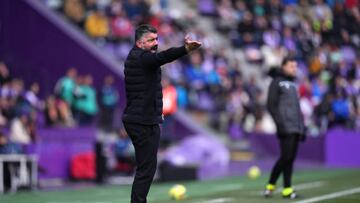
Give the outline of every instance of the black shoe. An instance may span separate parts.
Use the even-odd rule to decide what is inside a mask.
[[[295,192],[293,192],[288,195],[283,195],[283,198],[292,199],[297,199],[302,197],[300,196]]]

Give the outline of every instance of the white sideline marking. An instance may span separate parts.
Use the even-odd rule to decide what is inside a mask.
[[[217,198],[219,199],[215,199],[204,201],[200,202],[202,203],[222,203],[229,202],[233,200],[233,198]]]
[[[334,199],[335,198],[344,196],[353,194],[360,193],[360,187],[355,188],[351,189],[328,194],[316,197],[305,200],[294,202],[292,203],[310,203],[317,202],[330,199]]]

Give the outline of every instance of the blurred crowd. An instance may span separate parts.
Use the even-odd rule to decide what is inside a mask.
[[[57,128],[95,127],[102,132],[114,135],[113,148],[113,164],[112,169],[129,174],[133,173],[134,160],[133,159],[134,155],[132,145],[127,135],[118,123],[116,123],[115,114],[119,114],[119,98],[118,90],[114,85],[114,77],[111,75],[106,76],[101,87],[97,90],[92,84],[92,76],[88,74],[79,74],[76,68],[70,68],[65,72],[63,77],[59,78],[52,94],[39,96],[40,87],[37,82],[32,83],[28,86],[21,78],[14,77],[11,73],[11,69],[5,63],[0,61],[0,155],[5,154],[36,154],[40,153],[39,146],[47,144],[43,142],[37,132],[43,128],[52,128],[56,130]],[[19,186],[14,178],[19,166],[6,162],[4,166],[4,185],[5,191],[13,191],[15,187]],[[81,167],[76,170],[85,173],[91,169],[84,170]],[[77,160],[75,155],[71,160]],[[72,162],[73,168],[77,165]],[[80,160],[77,164],[82,163]],[[18,175],[24,178],[25,176]]]
[[[119,107],[119,97],[118,90],[114,85],[114,77],[109,75],[104,78],[103,86],[97,91],[92,85],[92,76],[88,74],[82,75],[78,74],[76,68],[71,68],[66,72],[64,76],[57,81],[53,94],[47,95],[44,99],[39,97],[40,86],[35,82],[27,88],[21,78],[15,78],[10,74],[9,69],[4,62],[0,62],[0,149],[1,153],[20,153],[24,151],[23,146],[36,142],[37,138],[37,127],[69,127],[97,125],[102,131],[113,132],[118,127],[115,123],[114,115]]]
[[[46,126],[62,125],[69,126],[77,125],[81,126],[94,124],[96,118],[98,115],[98,123],[100,128],[109,131],[113,131],[114,112],[115,114],[119,101],[119,95],[117,90],[114,85],[114,77],[109,75],[104,78],[103,84],[99,91],[93,87],[93,78],[90,74],[80,75],[75,68],[70,68],[64,76],[58,80],[55,86],[54,95],[47,97],[46,104]]]
[[[264,75],[272,68],[278,68],[285,55],[292,55],[298,60],[299,68],[299,76],[298,80],[301,106],[309,132],[314,135],[325,132],[329,126],[341,125],[352,129],[359,128],[360,111],[359,107],[360,101],[360,28],[360,5],[358,0],[282,0],[257,0],[253,1],[237,0],[233,1],[227,0],[216,1],[216,11],[212,14],[219,17],[215,22],[218,30],[230,38],[234,47],[242,49],[247,60],[258,65]],[[247,92],[251,99],[251,92]]]
[[[203,49],[192,54],[186,58],[167,65],[163,72],[166,86],[176,90],[176,108],[185,109],[191,112],[201,112],[206,114],[208,124],[216,130],[229,134],[235,138],[243,132],[262,132],[273,133],[275,128],[265,108],[268,81],[267,73],[274,68],[278,68],[285,55],[295,56],[299,65],[299,76],[298,81],[301,106],[308,128],[308,134],[317,135],[326,131],[329,127],[339,125],[357,130],[360,126],[359,92],[360,88],[360,59],[359,55],[360,37],[360,21],[359,2],[355,0],[217,0],[188,1],[196,6],[196,13],[191,11],[184,13],[168,9],[169,2],[165,0],[44,0],[48,6],[64,14],[67,19],[86,33],[99,47],[118,60],[123,61],[133,44],[133,30],[139,23],[149,23],[158,28],[160,49],[164,49],[171,46],[182,44],[186,33],[203,41]],[[215,29],[227,43],[222,46],[214,46],[219,43],[206,31],[198,29],[196,25],[199,18],[211,19]],[[247,63],[259,73],[249,77],[245,74],[247,67],[240,66],[234,53],[238,51],[242,52]]]
[[[0,153],[15,152],[22,151],[20,145],[28,144],[36,140],[36,111],[42,108],[42,103],[37,95],[39,91],[39,85],[36,83],[31,84],[29,88],[25,90],[23,80],[17,78],[13,78],[10,73],[8,68],[5,63],[0,61],[0,132]],[[11,142],[13,144],[7,144]]]

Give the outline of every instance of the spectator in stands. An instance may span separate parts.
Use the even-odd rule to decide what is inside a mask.
[[[56,99],[56,107],[58,111],[61,121],[61,125],[69,127],[74,126],[76,124],[74,120],[73,114],[71,110],[73,110],[68,107],[67,103],[60,99]]]
[[[83,88],[84,84],[84,76],[82,75],[77,75],[76,79],[76,83],[73,91],[73,95],[74,97],[73,101],[72,110],[71,108],[75,120],[76,120],[77,123],[79,123],[81,116],[81,112],[79,103],[84,97],[84,92]]]
[[[14,107],[16,103],[14,102],[16,101],[13,97],[12,78],[9,73],[9,71],[5,63],[1,61],[0,62],[0,123],[1,127],[6,125],[8,120],[10,120],[14,117],[15,113],[15,111]]]
[[[236,21],[239,22],[243,20],[245,13],[246,11],[247,13],[248,9],[246,2],[243,0],[236,0],[235,3],[235,10],[234,12]]]
[[[99,98],[100,115],[99,120],[99,127],[104,130],[109,132],[113,130],[114,125],[114,115],[117,107],[119,103],[119,97],[118,90],[115,88],[114,83],[114,77],[110,75],[109,75],[104,78],[104,83],[100,91]]]
[[[16,78],[11,81],[10,91],[9,89],[9,95],[10,99],[14,100],[15,104],[19,97],[23,96],[24,86],[24,81],[22,79]]]
[[[281,1],[279,0],[270,0],[268,5],[266,9],[266,10],[269,15],[273,17],[275,16],[280,17],[283,11],[283,6]]]
[[[109,11],[112,17],[113,16],[114,16],[120,12],[123,12],[124,10],[123,2],[121,1],[111,1],[110,5],[109,6]]]
[[[244,121],[246,121],[246,116],[250,116],[252,120],[253,120],[251,125],[252,127],[250,131],[250,132],[255,130],[257,131],[261,131],[260,127],[259,129],[258,127],[262,117],[263,113],[265,109],[264,105],[261,102],[262,92],[260,88],[258,87],[255,76],[251,76],[249,81],[244,84],[244,88],[248,95],[250,100],[247,105],[243,104],[245,108]]]
[[[219,16],[220,17],[217,25],[219,30],[226,31],[226,32],[236,25],[236,17],[234,8],[232,4],[231,0],[220,0],[220,1],[217,7],[217,12]]]
[[[330,93],[326,93],[322,98],[321,102],[316,106],[314,110],[315,114],[314,114],[316,125],[319,126],[320,133],[325,133],[328,128],[330,122],[333,122],[334,118],[334,113],[333,115],[331,103],[333,99],[333,95]]]
[[[3,131],[0,131],[0,155],[2,154],[6,154],[11,153],[9,145],[9,142]]]
[[[10,76],[9,71],[5,63],[1,61],[0,62],[0,84],[2,87],[5,83],[9,83],[11,81],[11,77]]]
[[[188,82],[190,87],[190,91],[192,91],[188,93],[193,95],[193,99],[190,100],[190,105],[195,107],[200,104],[199,103],[198,99],[202,90],[205,88],[205,75],[203,71],[203,57],[200,52],[196,51],[191,55],[190,56],[190,62],[185,68],[185,75],[186,79]]]
[[[96,93],[95,89],[92,87],[93,79],[91,75],[84,75],[80,80],[80,82],[75,89],[75,94],[76,100],[74,106],[76,110],[75,118],[80,125],[87,125],[92,124],[95,117],[98,111],[98,109]]]
[[[239,35],[237,39],[235,39],[236,45],[238,45],[240,47],[251,44],[252,43],[254,39],[253,40],[252,32],[255,30],[253,22],[253,17],[252,13],[248,12],[246,12],[242,21],[239,22],[237,26],[237,31]]]
[[[66,102],[69,108],[72,107],[73,101],[73,95],[76,83],[75,78],[76,80],[77,72],[76,68],[71,68],[67,70],[66,75],[58,80],[55,87],[55,94],[61,99]]]
[[[11,104],[9,99],[10,95],[10,83],[6,83],[0,86],[0,108],[1,112],[0,117],[0,125],[4,125],[6,124],[8,119],[11,118],[12,118],[13,111],[13,107]]]
[[[351,118],[350,106],[349,102],[346,98],[343,91],[338,91],[340,92],[337,92],[334,99],[331,104],[333,113],[334,113],[334,121],[333,125],[349,125],[350,121],[351,122],[350,118]]]
[[[36,126],[37,122],[38,112],[43,110],[43,104],[41,100],[39,99],[38,94],[39,90],[39,86],[37,83],[33,83],[32,85],[31,83],[30,89],[25,92],[21,98],[23,98],[18,102],[17,106],[21,105],[21,110],[19,111],[26,112],[29,116],[29,121],[28,123],[30,133],[31,131],[31,136],[35,137],[36,133]]]
[[[32,111],[43,110],[43,104],[38,95],[39,93],[39,84],[37,83],[32,83],[29,90],[25,92],[25,96],[24,97],[29,106],[32,110]]]
[[[265,44],[266,45],[273,49],[279,47],[281,41],[281,37],[279,32],[277,30],[273,29],[270,29],[263,33],[263,40]]]
[[[137,24],[145,20],[149,15],[148,10],[149,12],[149,6],[142,0],[128,0],[123,3],[124,9],[129,19],[136,24]]]
[[[24,81],[20,79],[14,79],[11,84],[10,95],[10,103],[13,109],[13,113],[14,113],[12,116],[18,116],[24,113],[30,113],[30,109],[26,101],[24,95],[25,97],[24,85]],[[12,120],[13,117],[11,117]]]
[[[283,31],[283,36],[282,43],[281,43],[288,51],[288,53],[289,55],[298,56],[298,52],[297,43],[298,43],[296,37],[294,37],[292,29],[289,27],[285,27]]]
[[[30,120],[29,115],[28,115],[24,113],[18,117],[14,118],[11,123],[10,132],[10,138],[11,142],[16,143],[14,144],[25,145],[30,144],[32,141],[31,132],[29,126]]]
[[[99,7],[97,6],[98,0],[86,0],[85,3],[85,9],[87,13],[88,14],[93,11],[97,9]]]
[[[176,85],[177,102],[179,109],[186,109],[188,106],[188,93],[186,87],[186,86],[183,81],[179,81]]]
[[[98,42],[100,42],[104,40],[109,35],[110,31],[109,24],[109,20],[105,15],[105,11],[99,9],[95,9],[97,10],[92,11],[87,17],[85,21],[85,30],[89,36],[96,40]]]
[[[284,11],[282,15],[282,22],[283,22],[285,27],[288,27],[293,29],[297,27],[299,25],[300,21],[299,17],[296,13],[295,11],[296,7],[294,4],[290,4],[286,6]]]
[[[247,131],[251,131],[252,130],[254,126],[253,117],[250,113],[249,105],[250,103],[250,98],[246,91],[244,91],[243,86],[244,85],[238,85],[231,93],[231,99],[229,104],[231,104],[229,106],[232,110],[229,109],[231,117],[231,121],[240,124],[246,128],[245,130]]]
[[[74,124],[73,113],[75,112],[74,105],[75,99],[74,95],[76,84],[77,71],[76,68],[71,68],[67,70],[66,75],[58,80],[55,86],[55,92],[56,98],[54,99],[51,95],[48,97],[46,111],[46,118],[49,119],[47,123],[51,125],[57,124],[56,120],[60,120],[60,124],[66,126],[73,126]],[[55,108],[57,113],[57,116],[55,116]],[[58,119],[54,118],[58,117]]]
[[[133,26],[131,22],[126,16],[126,15],[125,11],[121,8],[117,10],[114,16],[111,20],[111,31],[112,35],[115,39],[128,41],[129,39],[130,41],[133,31]]]
[[[3,127],[7,125],[7,118],[3,115],[2,111],[3,111],[1,107],[0,110],[0,127]]]
[[[244,87],[249,96],[251,100],[255,101],[257,98],[258,93],[261,91],[259,85],[258,87],[258,82],[256,81],[256,77],[253,75],[252,75],[249,80],[250,81],[245,82]]]
[[[311,7],[309,1],[307,0],[299,0],[299,2],[297,6],[296,7],[296,13],[299,17],[302,21],[303,20],[307,21],[311,19],[311,15],[310,10],[311,12]]]
[[[312,6],[310,11],[310,15],[312,22],[313,27],[315,31],[322,32],[327,32],[332,29],[333,23],[333,17],[332,12],[329,6],[321,0],[315,0],[315,5]]]
[[[45,116],[45,122],[46,126],[50,127],[52,126],[56,126],[61,123],[61,119],[62,120],[58,109],[56,103],[56,99],[54,96],[50,95],[51,96],[48,96],[46,100],[44,112]]]
[[[66,16],[74,23],[80,27],[83,27],[84,22],[85,14],[84,6],[81,0],[65,0],[63,4],[63,11]]]

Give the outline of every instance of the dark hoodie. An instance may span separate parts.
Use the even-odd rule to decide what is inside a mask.
[[[294,82],[294,78],[286,75],[279,69],[270,71],[269,75],[274,78],[273,79],[269,87],[267,103],[267,107],[276,124],[278,137],[290,136],[295,135],[304,136],[304,132],[305,130],[303,117],[300,108],[299,99],[296,86]]]

